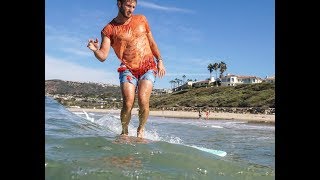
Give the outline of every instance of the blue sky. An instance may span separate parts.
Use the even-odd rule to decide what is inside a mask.
[[[239,75],[248,75],[262,78],[275,75],[275,0],[269,0],[149,0],[139,0],[134,14],[144,14],[147,18],[155,40],[162,55],[167,72],[166,76],[161,79],[157,78],[153,88],[171,88],[170,80],[181,79],[184,74],[187,79],[205,80],[211,76],[207,68],[208,64],[223,61],[227,64],[227,73]],[[84,82],[98,82],[119,85],[117,69],[120,63],[111,49],[107,60],[101,63],[86,46],[89,38],[97,38],[101,41],[100,32],[105,25],[116,16],[118,11],[115,0],[45,0],[45,80],[56,79]],[[215,71],[211,74],[215,77]]]

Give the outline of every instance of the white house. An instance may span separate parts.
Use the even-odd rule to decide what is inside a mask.
[[[269,76],[271,77],[265,76],[267,77],[263,80],[266,82],[273,83],[275,83],[275,76]]]
[[[224,86],[234,86],[240,84],[246,84],[261,83],[262,81],[262,79],[258,77],[254,76],[247,76],[239,75],[227,74],[227,75],[221,78],[221,85]]]
[[[206,80],[205,80],[194,82],[191,84],[193,87],[201,87],[210,85],[210,84],[215,82],[216,81],[214,77],[212,75],[212,77]]]

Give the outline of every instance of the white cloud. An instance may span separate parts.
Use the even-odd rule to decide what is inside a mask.
[[[63,51],[70,53],[74,55],[85,56],[92,56],[92,51],[91,51],[88,49],[82,50],[83,48],[80,50],[81,49],[71,48],[64,48]]]
[[[166,76],[184,76],[182,75],[189,76],[208,76],[208,73],[167,73]]]
[[[68,32],[62,28],[55,28],[49,25],[46,25],[46,38],[45,36],[46,42],[46,48],[50,50],[53,49],[56,51],[65,52],[73,56],[75,56],[73,55],[87,57],[92,55],[91,51],[87,49],[87,43],[88,39],[84,39],[79,37],[82,36],[83,38],[83,35],[79,35],[79,34],[76,36],[72,35],[75,33]]]
[[[169,7],[158,5],[157,4],[143,1],[139,1],[138,3],[139,3],[138,5],[143,7],[159,10],[168,11],[183,12],[188,13],[192,13],[193,11],[187,9],[183,9],[175,7]]]
[[[72,81],[85,82],[95,82],[108,83],[117,85],[119,84],[118,75],[115,71],[115,73],[106,72],[102,70],[91,68],[86,67],[72,63],[64,61],[61,59],[56,58],[46,55],[45,58],[45,80],[56,79]]]

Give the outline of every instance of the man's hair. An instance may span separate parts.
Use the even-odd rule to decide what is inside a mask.
[[[121,3],[122,4],[128,0],[117,0],[117,2],[120,1]],[[133,0],[136,2],[137,4],[137,0]]]

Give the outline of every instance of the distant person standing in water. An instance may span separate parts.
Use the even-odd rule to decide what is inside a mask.
[[[202,112],[200,108],[198,112],[199,112],[199,119],[203,118],[202,117]]]
[[[206,120],[210,119],[209,118],[210,112],[207,108],[206,113]]]
[[[123,104],[120,115],[122,127],[121,135],[128,135],[128,126],[131,119],[131,112],[134,104],[135,94],[137,91],[139,110],[139,125],[137,129],[137,137],[144,138],[144,130],[149,114],[149,101],[155,80],[156,76],[162,78],[166,72],[163,61],[156,43],[151,32],[149,25],[145,16],[143,15],[133,15],[133,13],[137,4],[137,0],[117,0],[118,12],[117,16],[108,23],[106,25],[101,32],[101,36],[102,40],[100,46],[98,39],[89,39],[87,47],[92,51],[97,59],[102,62],[106,60],[111,46],[121,63],[118,69],[120,84],[123,100]]]

